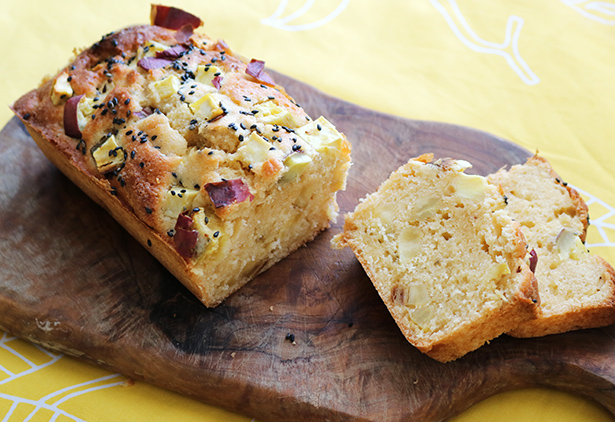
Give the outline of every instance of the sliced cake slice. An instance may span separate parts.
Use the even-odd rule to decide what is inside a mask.
[[[526,262],[526,245],[519,226],[507,215],[504,197],[481,176],[464,174],[464,170],[472,165],[465,161],[448,159],[432,161],[434,155],[428,154],[411,160],[392,174],[375,193],[368,195],[345,219],[344,231],[333,239],[332,244],[337,248],[348,246],[353,250],[401,330],[410,343],[436,360],[444,362],[456,359],[537,315],[539,299],[535,279]]]
[[[507,171],[503,169],[488,177],[489,182],[500,185],[507,199],[507,212],[520,224],[530,249],[535,251],[537,262],[535,270],[541,301],[541,316],[537,319],[525,322],[508,334],[520,337],[531,337],[564,332],[577,329],[603,326],[615,323],[615,272],[612,266],[599,256],[590,254],[584,244],[588,222],[587,206],[576,191],[563,182],[544,158],[533,156],[523,165],[516,165]]]

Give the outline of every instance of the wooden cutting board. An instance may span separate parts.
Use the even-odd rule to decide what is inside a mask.
[[[371,421],[443,421],[496,392],[522,387],[549,386],[591,397],[615,413],[615,326],[521,341],[504,336],[454,362],[443,365],[421,354],[405,340],[351,251],[330,250],[329,239],[341,229],[343,217],[327,231],[240,290],[216,309],[207,309],[102,210],[45,159],[18,120],[14,117],[0,134],[0,328],[21,337],[138,379],[262,420]],[[434,152],[436,156],[466,159],[474,164],[473,172],[485,175],[505,165],[523,162],[529,153],[516,145],[483,132],[447,124],[409,120],[374,112],[330,97],[296,80],[273,74],[312,116],[326,115],[353,143],[353,161],[347,189],[338,196],[341,212],[351,211],[363,195],[372,191],[398,166],[421,153]],[[295,335],[295,345],[285,338],[288,333]]]

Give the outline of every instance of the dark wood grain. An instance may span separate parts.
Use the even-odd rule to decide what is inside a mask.
[[[16,335],[116,371],[264,421],[293,420],[343,421],[350,420],[391,421],[406,420],[443,421],[480,400],[507,389],[534,386],[549,386],[591,397],[615,413],[615,329],[611,327],[525,340],[504,336],[454,362],[443,365],[419,353],[405,340],[350,250],[331,251],[328,240],[339,231],[343,220],[240,290],[215,310],[205,308],[112,219],[63,176],[42,155],[17,119],[12,119],[0,134],[0,328]],[[461,158],[473,162],[475,173],[486,174],[508,164],[523,162],[530,153],[513,144],[489,134],[459,126],[403,119],[370,111],[327,96],[299,82],[276,74],[277,78],[312,116],[325,115],[353,142],[353,162],[347,190],[338,196],[342,212],[351,211],[362,196],[376,188],[393,170],[415,155],[433,151],[437,157]],[[294,334],[296,345],[285,339],[288,333]]]

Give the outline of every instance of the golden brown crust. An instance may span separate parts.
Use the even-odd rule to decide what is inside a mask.
[[[595,267],[603,269],[603,273],[605,297],[599,302],[594,302],[587,304],[580,304],[573,308],[560,313],[551,313],[547,315],[531,321],[525,321],[516,328],[506,334],[521,338],[536,337],[566,332],[574,330],[607,326],[615,323],[615,269],[607,262],[602,258],[598,256],[594,256],[596,262]]]
[[[494,187],[489,187],[484,179],[462,174],[467,163],[450,159],[433,161],[432,154],[426,154],[397,169],[374,193],[363,200],[352,213],[345,216],[344,231],[332,240],[333,247],[340,248],[347,246],[351,248],[405,337],[422,352],[437,360],[444,362],[456,359],[522,323],[538,316],[540,299],[538,294],[536,278],[524,261],[527,247],[520,226],[503,213],[504,201]],[[465,224],[470,219],[477,223]]]
[[[194,294],[201,300],[215,305],[195,280],[194,276],[182,257],[178,255],[174,248],[141,220],[124,204],[115,196],[110,195],[106,184],[96,177],[82,172],[76,167],[57,149],[44,137],[37,131],[30,126],[26,124],[28,131],[46,157],[74,183],[124,227],[138,242],[148,248],[153,255],[168,269]]]
[[[534,155],[523,165],[514,166],[508,171],[502,170],[488,177],[492,183],[497,183],[508,198],[507,212],[523,224],[530,250],[534,250],[537,256],[536,275],[542,301],[540,318],[525,322],[507,333],[516,337],[531,337],[564,332],[572,330],[608,325],[615,322],[615,290],[613,278],[614,269],[601,258],[589,254],[584,245],[588,220],[588,208],[578,192],[566,184],[545,159]]]
[[[194,34],[187,40],[177,31],[146,25],[127,28],[108,35],[80,54],[54,77],[16,101],[11,108],[25,125],[45,155],[76,184],[108,211],[145,247],[149,250],[207,306],[215,306],[261,271],[267,269],[306,242],[311,240],[335,218],[335,192],[343,187],[350,162],[349,142],[327,121],[327,135],[307,132],[302,137],[296,132],[314,122],[281,87],[248,74],[247,65],[222,42],[217,42],[202,34]],[[314,184],[319,177],[327,188],[308,198],[302,198],[303,186]],[[274,222],[274,216],[302,221],[290,229]],[[180,214],[185,214],[190,222],[188,227],[178,226]],[[74,117],[66,106],[69,102],[77,107]],[[212,195],[215,190],[223,193],[215,202]],[[71,121],[71,117],[77,118],[78,130]]]

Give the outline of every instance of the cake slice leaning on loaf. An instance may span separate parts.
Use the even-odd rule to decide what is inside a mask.
[[[200,19],[174,8],[153,5],[152,25],[133,26],[111,33],[77,55],[64,69],[15,102],[12,108],[45,155],[76,184],[101,205],[207,306],[216,306],[244,284],[316,236],[337,216],[336,192],[344,188],[350,161],[350,143],[323,117],[313,120],[264,70],[262,60],[243,61],[224,42],[192,31],[201,24]]]
[[[448,159],[435,161],[429,153],[411,160],[392,174],[375,193],[368,195],[345,219],[344,231],[333,239],[332,244],[337,248],[348,246],[353,250],[399,327],[410,343],[434,359],[444,362],[456,359],[524,322],[537,316],[539,299],[535,278],[525,261],[526,245],[519,226],[506,214],[504,197],[484,177],[464,174],[464,170],[471,165],[465,161]]]
[[[507,334],[519,337],[531,337],[564,332],[577,329],[603,326],[615,323],[615,270],[602,258],[589,253],[584,244],[588,222],[587,206],[576,191],[564,183],[544,158],[533,156],[523,165],[515,165],[509,171],[502,170],[488,177],[489,182],[500,185],[508,203],[506,209],[510,216],[520,224],[530,250],[534,249],[537,256],[536,274],[541,300],[541,316],[537,319],[525,322]]]

